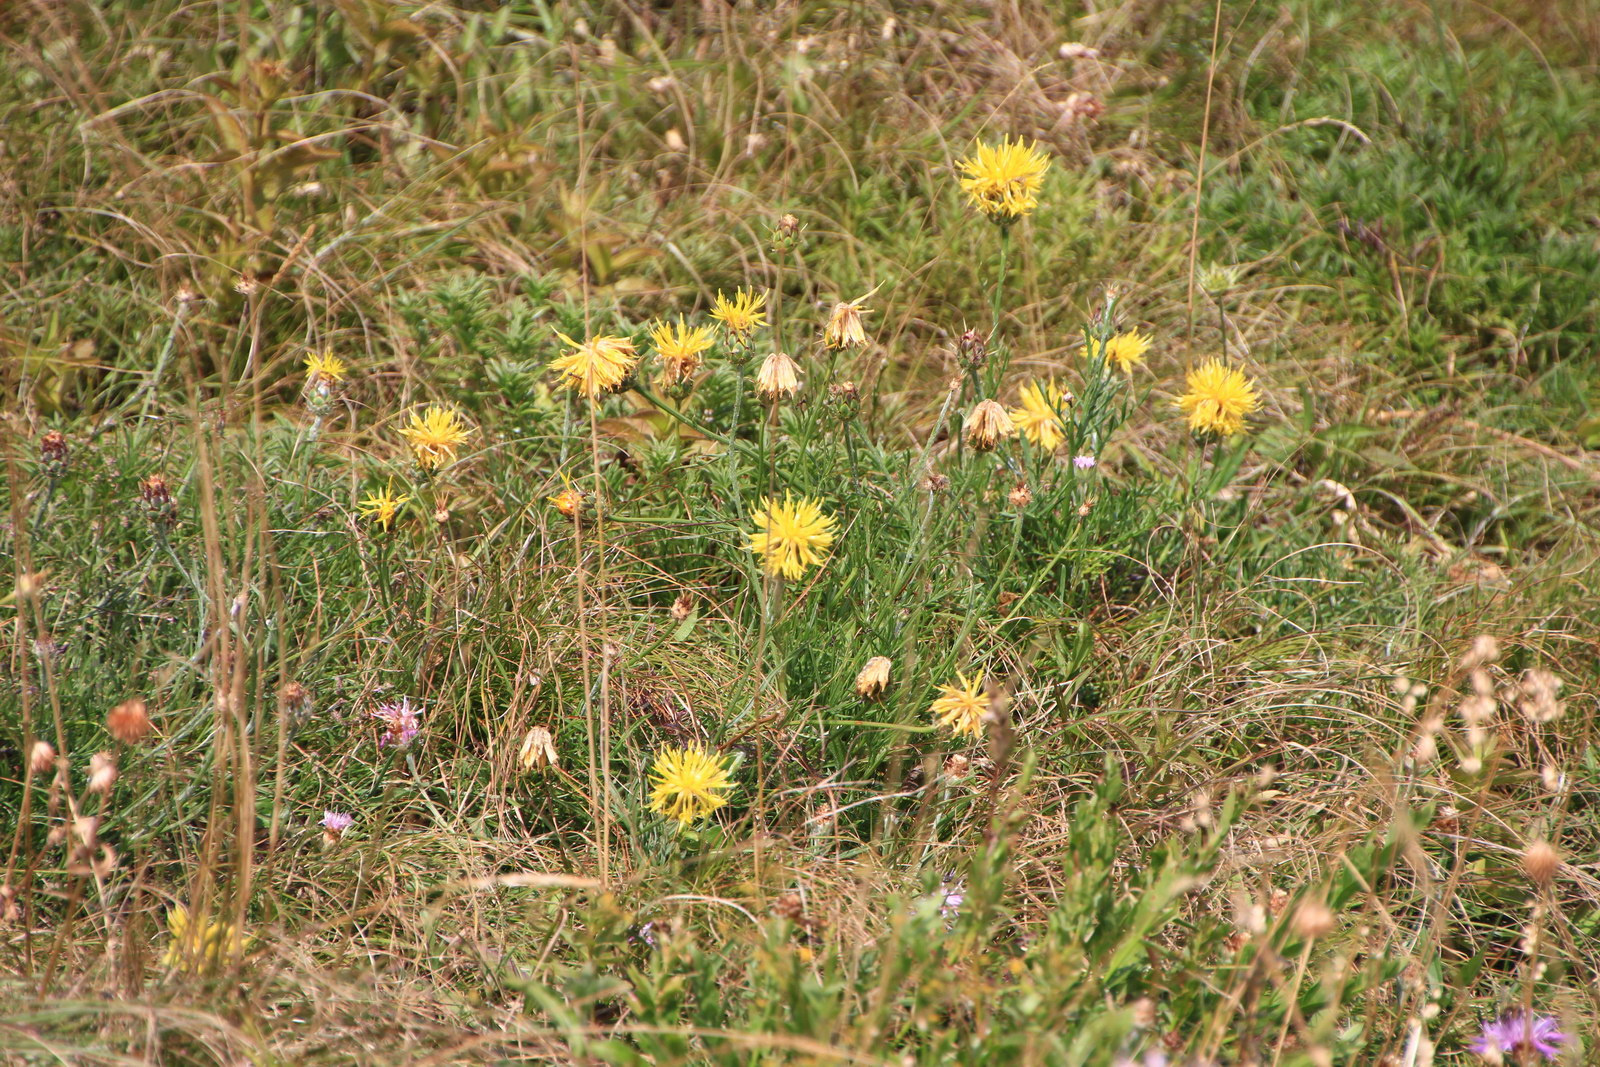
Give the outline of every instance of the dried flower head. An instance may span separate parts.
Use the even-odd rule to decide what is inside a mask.
[[[87,788],[90,793],[101,795],[109,794],[118,778],[118,769],[113,755],[108,752],[99,752],[91,757]]]
[[[125,744],[134,744],[141,740],[151,732],[152,726],[146,703],[143,699],[135,697],[118,704],[107,713],[106,727],[115,739]]]
[[[1561,867],[1561,858],[1557,849],[1548,840],[1540,839],[1534,841],[1527,846],[1521,858],[1521,865],[1524,872],[1535,885],[1542,887],[1548,886],[1555,877]]]
[[[1230,438],[1245,429],[1245,417],[1257,409],[1259,400],[1252,381],[1240,371],[1213,360],[1186,375],[1186,391],[1175,403],[1187,416],[1190,429],[1198,433]]]
[[[32,774],[38,775],[46,773],[56,767],[57,753],[53,745],[42,739],[34,742],[31,748],[29,758],[29,768]]]
[[[1036,142],[1013,141],[1007,138],[997,145],[977,145],[972,155],[959,161],[958,166],[963,175],[959,183],[974,207],[996,222],[1009,224],[1031,212],[1037,205],[1037,196],[1050,165],[1049,159],[1039,150]]]
[[[959,337],[957,349],[961,362],[969,368],[978,369],[985,363],[988,354],[986,340],[983,334],[975,329],[968,329]]]
[[[676,621],[682,622],[692,614],[694,606],[694,598],[691,593],[686,590],[678,594],[670,608],[670,615]]]
[[[675,324],[664,322],[654,323],[650,329],[651,342],[662,365],[662,376],[665,384],[671,386],[686,381],[694,375],[703,364],[704,354],[713,345],[713,332],[710,326],[687,327],[681,315]]]
[[[559,757],[553,743],[553,737],[549,729],[543,726],[535,725],[527,732],[520,746],[518,760],[520,767],[526,772],[541,770],[547,767],[559,767]]]
[[[1062,413],[1075,398],[1052,379],[1046,381],[1032,380],[1023,386],[1019,395],[1019,405],[1009,411],[1010,419],[1028,441],[1047,451],[1053,451],[1065,441],[1065,426]]]
[[[422,412],[413,412],[399,432],[408,442],[419,467],[426,471],[432,471],[457,460],[459,448],[472,433],[454,409],[439,405],[430,405]]]
[[[928,492],[941,492],[949,488],[950,480],[947,475],[936,472],[929,472],[919,482],[919,488]]]
[[[1324,937],[1336,927],[1336,919],[1333,913],[1321,899],[1311,899],[1302,902],[1296,910],[1292,921],[1294,932],[1300,937],[1307,940],[1316,940]]]
[[[766,294],[738,288],[732,299],[726,298],[719,289],[714,300],[711,317],[721,323],[733,342],[741,346],[747,345],[754,330],[765,325],[765,314],[763,310],[766,300]]]
[[[766,572],[794,580],[801,578],[808,567],[820,565],[836,537],[836,519],[822,511],[819,499],[795,498],[787,492],[782,503],[764,497],[761,507],[751,514],[757,531],[749,534],[749,550],[761,557]]]
[[[49,431],[40,439],[40,459],[42,473],[52,481],[58,480],[66,474],[69,464],[70,452],[67,440],[63,434],[58,431]]]
[[[1026,509],[1033,499],[1033,495],[1028,485],[1023,481],[1018,481],[1008,495],[1008,499],[1013,508],[1020,510]]]
[[[986,399],[975,406],[965,418],[964,429],[968,445],[976,450],[985,451],[993,449],[1000,441],[1016,435],[1016,428],[1006,410],[994,400]]]
[[[867,341],[862,322],[863,304],[868,297],[864,296],[852,302],[840,302],[835,304],[824,330],[824,344],[831,349],[866,346]]]
[[[1527,720],[1536,724],[1548,723],[1562,716],[1566,705],[1558,698],[1563,685],[1562,680],[1551,672],[1540,669],[1529,669],[1524,672],[1519,683],[1519,709]]]
[[[756,392],[763,400],[772,401],[793,396],[799,389],[798,366],[786,353],[774,351],[766,357],[758,371],[756,381]]]
[[[305,685],[297,681],[290,681],[280,688],[278,695],[279,706],[286,718],[293,722],[302,721],[310,715],[313,707],[313,696]]]
[[[394,496],[392,492],[392,479],[381,493],[377,492],[370,493],[358,503],[357,507],[359,515],[369,519],[387,533],[403,507],[412,498],[408,495]]]
[[[378,740],[379,747],[407,747],[420,731],[418,718],[419,710],[411,705],[407,696],[399,701],[382,703],[370,713],[371,717],[381,723],[384,728]]]
[[[1499,660],[1501,653],[1499,642],[1492,635],[1480,634],[1474,638],[1460,662],[1460,670],[1472,671]]]
[[[869,659],[861,669],[855,681],[855,690],[862,699],[873,699],[881,695],[888,687],[892,662],[887,656],[877,656]]]
[[[956,683],[939,686],[939,695],[930,705],[929,714],[936,718],[939,725],[950,728],[958,736],[979,734],[992,705],[983,688],[983,671],[969,679],[958,671]]]
[[[697,745],[685,747],[667,747],[657,755],[652,770],[651,810],[675,819],[682,828],[725,805],[724,793],[732,788],[728,763]]]
[[[570,349],[550,362],[549,368],[560,375],[559,384],[591,400],[622,385],[638,363],[639,356],[631,339],[616,335],[606,335],[579,342],[559,331],[555,331],[557,336]]]

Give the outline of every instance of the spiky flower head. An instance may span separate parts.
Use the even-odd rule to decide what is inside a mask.
[[[562,477],[565,484],[562,490],[546,498],[548,502],[567,518],[575,518],[584,508],[587,498],[586,494],[574,484],[566,473],[562,471]]]
[[[939,695],[930,705],[929,714],[936,718],[940,726],[948,727],[958,736],[978,734],[982,730],[984,721],[990,710],[990,701],[983,689],[983,671],[970,678],[958,671],[956,683],[939,686]]]
[[[1235,265],[1209,263],[1200,269],[1197,279],[1201,288],[1215,297],[1237,287],[1241,277],[1241,269]]]
[[[1051,162],[1038,148],[1037,143],[1005,138],[997,145],[977,145],[973,154],[957,163],[964,176],[959,182],[974,207],[998,223],[1008,224],[1030,213],[1037,205],[1037,196]]]
[[[658,753],[652,768],[651,810],[677,820],[680,829],[713,812],[727,803],[723,793],[732,788],[728,762],[709,753],[698,744],[686,747],[669,746]]]
[[[765,314],[763,310],[767,295],[738,287],[732,299],[726,298],[720,289],[715,298],[710,316],[721,323],[733,341],[742,346],[749,343],[750,336],[756,328],[765,325]]]
[[[559,331],[554,331],[569,350],[551,361],[548,368],[559,373],[561,384],[592,400],[603,393],[615,390],[624,382],[637,364],[639,356],[631,340],[618,335],[606,335],[579,342]]]
[[[1074,399],[1071,393],[1064,390],[1053,378],[1047,381],[1030,381],[1021,388],[1018,405],[1009,411],[1011,420],[1027,440],[1047,451],[1053,451],[1065,441],[1065,425],[1061,413]]]
[[[408,495],[394,496],[392,492],[392,479],[381,492],[370,493],[358,503],[358,511],[361,516],[370,519],[385,532],[389,531],[401,508],[412,498]]]
[[[307,373],[306,386],[310,387],[320,382],[333,383],[340,383],[346,380],[348,368],[345,362],[327,349],[308,355],[304,362]]]
[[[1562,1045],[1567,1039],[1555,1019],[1530,1013],[1516,1012],[1484,1024],[1480,1034],[1470,1045],[1471,1050],[1490,1063],[1503,1063],[1507,1054],[1522,1054],[1522,1062],[1532,1062],[1532,1055],[1536,1054],[1549,1062],[1560,1058]]]
[[[1015,436],[1017,431],[1010,416],[1002,406],[992,399],[986,399],[977,405],[969,412],[964,421],[964,429],[968,446],[980,451],[992,450],[1001,440]]]
[[[713,345],[713,329],[708,326],[687,327],[681,315],[675,324],[657,321],[650,329],[651,342],[663,365],[663,382],[670,387],[684,381],[698,371],[703,362],[703,354]]]
[[[821,511],[820,501],[808,498],[795,499],[787,492],[782,504],[765,497],[761,507],[751,514],[757,530],[749,535],[749,550],[761,557],[767,573],[795,580],[803,576],[806,568],[823,563],[823,556],[833,544],[836,534],[836,518]]]
[[[799,389],[798,366],[786,353],[774,351],[764,359],[756,377],[756,392],[763,400],[772,401],[793,396]]]
[[[1231,438],[1245,428],[1245,417],[1257,409],[1259,400],[1252,381],[1239,370],[1224,366],[1220,361],[1212,360],[1186,374],[1186,391],[1175,403],[1187,416],[1189,427],[1193,432]]]
[[[323,840],[328,845],[336,844],[342,839],[343,833],[352,826],[355,820],[352,814],[330,810],[324,810],[324,816],[319,825],[323,828]]]
[[[1104,359],[1108,366],[1114,366],[1125,374],[1131,374],[1134,367],[1142,363],[1152,343],[1152,338],[1136,329],[1111,336],[1102,346],[1097,342],[1091,341],[1088,352],[1091,359],[1098,357]]]
[[[378,740],[379,747],[407,747],[420,731],[418,716],[419,710],[411,705],[409,698],[405,697],[398,701],[382,703],[370,713],[370,717],[380,722],[384,728]]]
[[[419,467],[427,472],[457,461],[459,448],[472,433],[454,408],[433,404],[421,412],[413,412],[399,432],[408,442]]]
[[[824,330],[824,344],[831,349],[866,346],[867,340],[862,321],[863,303],[868,297],[864,296],[854,301],[836,303]]]

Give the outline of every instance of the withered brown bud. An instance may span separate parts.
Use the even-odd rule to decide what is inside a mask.
[[[687,590],[679,593],[670,609],[671,617],[676,621],[684,621],[692,612],[694,599]]]
[[[139,496],[141,504],[153,527],[160,533],[166,532],[176,523],[177,511],[168,484],[161,474],[154,474],[139,483]]]
[[[313,706],[313,697],[307,687],[298,681],[291,681],[281,687],[278,694],[279,707],[287,718],[296,721],[304,719],[311,713]]]
[[[114,757],[109,752],[102,752],[91,756],[88,784],[89,792],[102,795],[109,794],[114,786],[118,776],[118,772]]]
[[[988,353],[986,340],[980,332],[974,329],[969,329],[960,336],[958,343],[958,353],[962,363],[969,367],[978,368],[985,363]]]
[[[53,745],[43,740],[35,740],[30,753],[29,766],[31,773],[38,775],[47,773],[55,767],[57,753]]]
[[[1531,881],[1541,888],[1549,885],[1558,873],[1561,863],[1560,854],[1549,841],[1541,839],[1533,842],[1525,849],[1521,861],[1523,871]]]
[[[41,468],[46,477],[54,481],[64,476],[68,468],[70,456],[70,450],[65,436],[58,431],[50,431],[41,438],[40,445]]]
[[[934,492],[940,492],[948,489],[950,482],[949,476],[939,473],[929,473],[919,482],[919,487],[925,491]]]
[[[1033,500],[1033,494],[1026,483],[1019,481],[1009,493],[1009,500],[1012,506],[1019,510],[1025,509]]]
[[[789,921],[798,923],[803,921],[805,909],[802,895],[798,892],[790,890],[779,895],[775,900],[773,906],[774,914]]]
[[[108,712],[106,724],[108,730],[114,738],[125,744],[134,744],[141,740],[151,732],[152,726],[145,700],[135,697],[119,704]]]

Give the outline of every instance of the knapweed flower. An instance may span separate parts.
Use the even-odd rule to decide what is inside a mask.
[[[412,413],[407,423],[399,432],[408,442],[418,465],[424,470],[431,471],[457,460],[459,447],[465,442],[471,432],[454,409],[439,405],[430,405],[425,411]]]
[[[1470,1045],[1471,1050],[1492,1063],[1503,1062],[1506,1054],[1522,1052],[1533,1052],[1550,1061],[1557,1060],[1566,1037],[1553,1018],[1518,1012],[1485,1023],[1480,1034]]]
[[[713,344],[713,329],[708,326],[687,327],[680,315],[676,324],[659,321],[650,328],[651,341],[663,365],[663,378],[666,385],[674,385],[686,380],[699,370],[703,362],[703,355]]]
[[[379,748],[392,746],[404,748],[421,732],[418,720],[418,709],[414,708],[407,697],[395,702],[382,703],[370,713],[371,717],[383,724],[384,729],[378,740]]]
[[[720,794],[733,787],[725,760],[707,753],[700,745],[681,748],[668,746],[657,755],[651,773],[653,778],[650,809],[677,820],[681,828],[722,807],[728,801]]]
[[[1239,370],[1225,366],[1219,361],[1213,360],[1186,374],[1186,392],[1174,403],[1187,415],[1189,428],[1196,432],[1225,437],[1236,435],[1244,429],[1246,416],[1258,408],[1259,400],[1251,380]]]
[[[873,699],[884,692],[889,682],[892,661],[886,656],[876,656],[868,660],[859,672],[855,682],[856,693],[863,699]]]
[[[208,923],[195,919],[184,905],[175,905],[166,913],[166,924],[172,940],[163,958],[164,964],[170,968],[195,974],[210,973],[220,965],[238,960],[253,943],[255,938],[243,934],[234,924],[224,921]]]
[[[758,371],[756,379],[756,392],[763,400],[772,401],[793,396],[799,389],[798,366],[786,353],[775,351],[766,357]]]
[[[765,325],[765,315],[763,309],[766,299],[766,294],[737,288],[731,301],[719,290],[714,301],[711,317],[721,323],[734,342],[742,346],[748,344],[751,333],[758,327]]]
[[[831,349],[840,349],[853,346],[865,346],[868,341],[862,323],[863,303],[867,298],[863,296],[854,301],[836,303],[824,330],[824,344]]]
[[[1008,224],[1029,213],[1037,206],[1037,196],[1050,165],[1049,159],[1038,149],[1036,142],[1011,141],[1008,137],[997,145],[977,145],[973,155],[959,161],[958,166],[965,176],[960,179],[960,185],[976,208],[995,221]]]
[[[958,672],[956,684],[947,684],[939,687],[939,696],[930,704],[929,713],[937,719],[939,725],[950,728],[957,736],[978,734],[982,730],[984,720],[990,710],[990,701],[983,689],[983,672],[979,673],[969,680],[965,675]]]
[[[1052,379],[1048,381],[1030,381],[1021,388],[1018,405],[1009,411],[1011,420],[1029,442],[1048,451],[1054,451],[1065,439],[1065,427],[1061,413],[1074,398]]]
[[[317,382],[340,383],[346,380],[348,368],[344,361],[325,349],[324,351],[310,354],[304,362],[307,373],[307,387],[314,386]]]
[[[836,519],[821,510],[820,501],[808,498],[795,499],[787,492],[782,504],[767,497],[751,515],[758,531],[749,534],[749,550],[761,557],[767,573],[793,579],[799,579],[808,567],[820,564],[836,537]]]
[[[1095,342],[1091,342],[1089,352],[1091,358],[1101,356],[1109,366],[1114,366],[1125,374],[1131,374],[1134,367],[1142,363],[1152,343],[1152,338],[1135,329],[1114,335],[1104,342],[1103,349]]]
[[[1016,436],[1016,428],[1011,418],[1003,407],[991,398],[976,405],[964,420],[964,429],[968,445],[980,451],[992,450],[1001,440]]]
[[[391,481],[381,493],[369,493],[358,505],[358,512],[362,517],[369,518],[384,531],[388,531],[399,514],[401,507],[411,499],[409,495],[393,496]]]
[[[351,814],[325,809],[324,816],[319,825],[324,828],[324,841],[330,845],[337,843],[343,835],[354,823],[354,818]]]
[[[559,373],[561,384],[591,400],[603,393],[614,390],[624,382],[637,364],[639,356],[631,340],[622,336],[608,335],[590,339],[581,343],[556,330],[557,335],[570,350],[551,361],[548,368]]]

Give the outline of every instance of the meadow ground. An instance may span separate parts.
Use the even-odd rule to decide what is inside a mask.
[[[0,321],[7,588],[0,600],[0,1058],[23,1064],[1002,1063],[1143,1067],[1596,1063],[1599,1056],[1600,538],[1600,18],[1587,0],[700,3],[23,0],[0,9]]]

